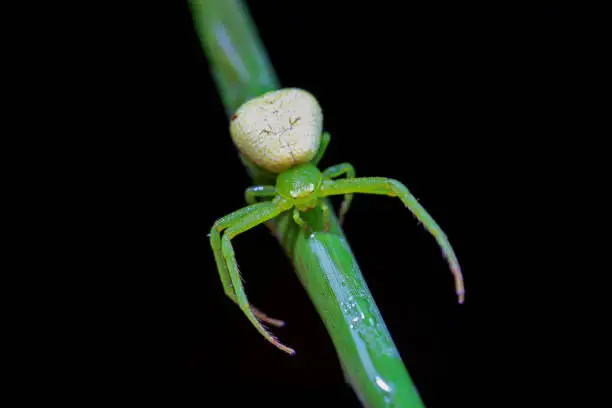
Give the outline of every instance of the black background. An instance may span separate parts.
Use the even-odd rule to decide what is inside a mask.
[[[466,304],[457,305],[451,276],[434,240],[396,199],[360,195],[355,197],[344,228],[369,286],[410,373],[427,407],[505,406],[525,396],[516,389],[529,389],[540,368],[547,366],[545,341],[539,336],[555,318],[545,309],[530,309],[538,292],[554,293],[555,280],[535,254],[542,249],[532,244],[540,228],[521,215],[545,211],[534,197],[552,190],[550,153],[569,120],[563,107],[570,87],[565,79],[572,56],[576,18],[569,7],[553,2],[535,7],[510,5],[375,4],[250,1],[249,7],[283,85],[309,89],[323,106],[325,127],[333,137],[321,167],[347,161],[354,165],[358,176],[384,176],[402,180],[447,233],[464,270],[467,292]],[[84,365],[97,375],[91,381],[99,391],[88,398],[103,398],[116,390],[131,391],[136,402],[170,396],[173,406],[360,406],[349,386],[345,383],[334,350],[323,325],[277,242],[260,226],[233,241],[250,300],[261,309],[288,322],[274,333],[298,353],[290,358],[263,339],[223,291],[206,235],[216,219],[243,206],[243,191],[250,184],[229,137],[227,119],[191,22],[187,4],[178,3],[132,21],[132,35],[125,37],[101,77],[91,79],[112,102],[104,106],[83,147],[82,164],[96,159],[96,171],[76,183],[86,191],[67,210],[83,215],[75,237],[84,273],[77,291],[84,301],[98,299],[94,311],[82,310],[81,323],[92,328],[79,333]]]

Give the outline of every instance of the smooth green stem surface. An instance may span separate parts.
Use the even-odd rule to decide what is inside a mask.
[[[325,325],[337,352],[345,377],[365,407],[388,407],[421,408],[423,404],[402,361],[364,279],[346,238],[335,216],[330,213],[330,231],[324,232],[323,217],[320,205],[316,209],[304,214],[304,219],[312,229],[309,233],[296,225],[290,212],[282,214],[269,223],[282,246],[294,265],[297,275]],[[240,104],[265,92],[281,87],[246,7],[241,0],[192,0],[190,4],[195,26],[210,64],[211,70],[229,118]],[[255,184],[274,184],[274,175],[262,170],[241,156],[242,160]],[[231,144],[229,134],[218,137],[226,137]]]

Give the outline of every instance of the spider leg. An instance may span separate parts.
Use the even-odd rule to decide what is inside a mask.
[[[253,186],[245,189],[245,199],[247,204],[251,205],[256,203],[258,198],[266,199],[270,199],[274,198],[277,194],[275,186]]]
[[[327,232],[329,231],[331,223],[330,218],[330,214],[331,210],[329,205],[325,202],[327,201],[323,199],[319,201],[319,204],[321,208],[324,221],[324,231]]]
[[[290,209],[291,205],[287,200],[275,200],[271,202],[265,202],[252,205],[258,207],[244,215],[234,218],[227,227],[221,239],[221,251],[227,267],[236,298],[236,302],[257,330],[269,341],[280,349],[290,354],[295,354],[294,350],[282,344],[261,324],[260,319],[272,324],[277,319],[270,319],[256,309],[254,311],[247,298],[239,271],[234,250],[231,244],[231,239],[240,234],[262,223],[275,217],[286,210]]]
[[[399,198],[404,204],[434,237],[441,249],[444,256],[448,262],[455,281],[456,292],[459,299],[459,303],[463,303],[465,295],[465,289],[461,269],[455,254],[445,234],[435,221],[420,204],[404,185],[397,180],[379,177],[368,177],[366,178],[358,178],[338,180],[333,181],[329,180],[324,181],[319,193],[321,197],[354,193],[385,195]]]
[[[277,195],[276,189],[274,186],[264,185],[255,186],[249,187],[245,190],[245,199],[247,204],[251,205],[257,203],[259,198],[264,201],[272,199]],[[278,240],[277,232],[272,222],[266,222],[265,225]]]
[[[342,164],[335,165],[328,168],[322,172],[323,179],[331,179],[339,177],[345,175],[347,179],[355,178],[355,171],[353,166],[349,163],[340,163]],[[341,205],[339,213],[339,224],[342,225],[346,214],[350,206],[354,194],[345,194],[344,199]]]
[[[324,155],[331,138],[329,132],[323,132],[321,136],[321,140],[320,143],[319,148],[315,156],[311,161],[312,165],[318,166],[319,162],[320,162]]]
[[[217,220],[213,226],[209,235],[212,249],[220,278],[226,295],[235,303],[240,306],[238,302],[234,286],[230,277],[229,270],[226,262],[223,256],[221,240],[221,231],[229,226],[237,220],[241,219],[260,209],[261,205],[256,204],[248,206],[227,215]],[[255,308],[254,313],[261,320],[269,324],[279,327],[284,325],[283,321],[269,317]]]
[[[295,223],[302,228],[307,229],[309,228],[305,221],[304,221],[300,215],[300,212],[297,207],[294,207],[292,214],[292,217]]]

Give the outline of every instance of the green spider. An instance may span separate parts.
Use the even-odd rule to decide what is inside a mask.
[[[294,354],[293,350],[279,342],[262,324],[263,322],[279,327],[283,325],[282,321],[269,317],[250,304],[246,296],[231,240],[239,234],[268,221],[287,211],[292,211],[292,217],[296,224],[308,231],[309,227],[299,214],[320,206],[325,220],[325,232],[329,227],[329,217],[331,210],[323,198],[336,195],[344,195],[339,214],[339,222],[342,223],[355,193],[397,196],[435,238],[450,266],[454,279],[459,302],[463,303],[465,293],[460,266],[452,248],[443,231],[403,184],[393,179],[378,177],[355,178],[355,170],[351,164],[345,163],[332,166],[321,172],[317,167],[330,141],[330,134],[322,131],[322,111],[316,99],[309,93],[301,89],[289,88],[270,92],[249,101],[238,108],[231,121],[230,130],[234,143],[242,154],[262,168],[276,174],[276,185],[254,186],[246,189],[245,195],[247,206],[215,221],[209,236],[217,266],[226,295],[238,305],[259,332],[274,345],[290,354]]]

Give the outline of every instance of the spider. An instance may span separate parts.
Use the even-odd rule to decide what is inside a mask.
[[[435,238],[449,264],[454,279],[459,302],[463,303],[465,292],[461,270],[453,250],[445,234],[433,219],[403,184],[395,179],[379,177],[355,177],[355,170],[350,163],[337,164],[321,171],[317,167],[330,141],[330,135],[322,129],[322,110],[314,96],[302,89],[287,88],[270,92],[248,101],[237,109],[231,120],[230,133],[235,144],[240,152],[258,166],[276,175],[276,184],[253,186],[246,189],[245,196],[248,205],[217,220],[211,229],[210,240],[215,259],[225,292],[241,309],[260,333],[273,344],[292,355],[294,351],[281,343],[263,326],[262,322],[281,327],[284,322],[267,316],[249,303],[244,290],[231,240],[238,235],[291,210],[294,223],[307,230],[311,229],[300,214],[319,206],[324,216],[324,231],[329,230],[331,209],[323,198],[338,195],[344,196],[339,212],[339,223],[343,222],[355,193],[385,195],[399,198],[403,203]]]

